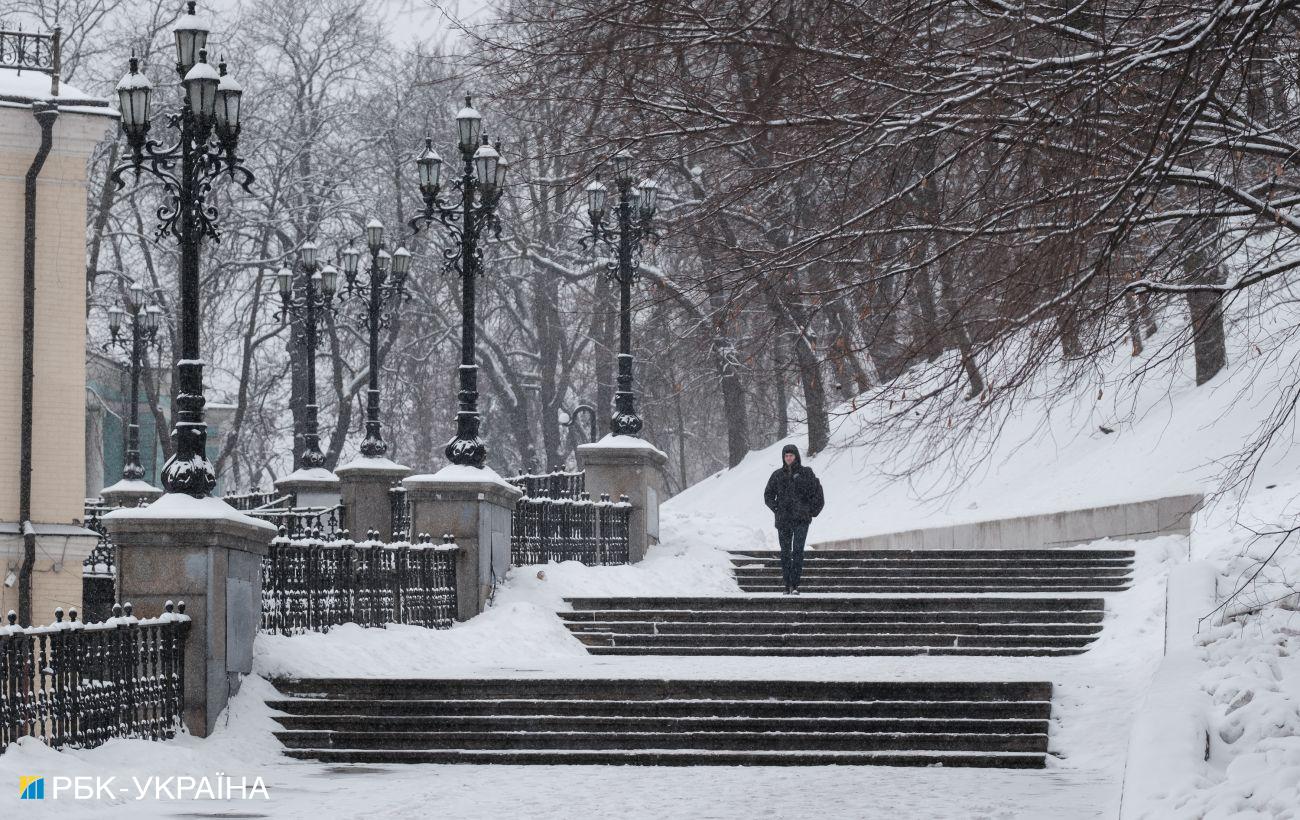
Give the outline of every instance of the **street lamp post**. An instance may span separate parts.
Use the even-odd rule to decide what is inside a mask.
[[[365,299],[365,315],[368,332],[369,351],[366,434],[361,446],[361,452],[364,457],[377,458],[384,457],[388,449],[383,439],[380,417],[379,363],[378,340],[380,329],[387,325],[405,293],[405,281],[410,271],[411,255],[403,246],[390,255],[383,247],[384,225],[373,218],[366,226],[366,238],[371,260],[365,282],[358,280],[360,251],[350,246],[342,252],[343,263],[348,295]],[[390,312],[385,312],[385,307],[391,304]]]
[[[482,134],[482,118],[467,95],[465,107],[457,114],[458,147],[463,163],[462,174],[450,186],[460,193],[460,202],[444,202],[441,195],[441,157],[433,150],[431,138],[416,162],[425,207],[423,212],[409,221],[414,232],[425,224],[441,223],[458,242],[459,247],[445,249],[445,271],[459,273],[462,284],[462,334],[456,433],[444,450],[452,464],[484,467],[488,451],[479,433],[481,419],[477,407],[477,368],[475,354],[475,284],[482,267],[481,240],[486,240],[485,233],[499,237],[502,228],[497,211],[509,164]]]
[[[643,421],[636,411],[633,390],[633,359],[631,349],[631,287],[638,273],[642,243],[654,239],[653,219],[657,204],[657,185],[652,179],[646,178],[638,185],[633,184],[633,158],[628,151],[619,151],[613,158],[618,199],[614,215],[616,224],[612,227],[606,225],[607,188],[597,179],[587,186],[588,212],[591,224],[591,242],[605,244],[613,255],[606,268],[620,287],[620,341],[615,409],[610,421],[611,432],[615,435],[638,436],[643,427]]]
[[[122,475],[124,481],[140,481],[144,479],[145,471],[141,463],[139,448],[139,432],[138,401],[141,367],[147,349],[155,343],[160,325],[161,309],[154,305],[146,304],[143,285],[134,282],[128,290],[125,307],[113,307],[109,309],[110,340],[103,345],[104,351],[113,346],[129,354],[130,379],[128,436]],[[123,328],[128,319],[130,326],[127,335],[123,336]]]
[[[291,337],[290,344],[300,343],[305,351],[306,395],[305,418],[300,466],[305,469],[314,469],[324,466],[325,458],[320,448],[318,426],[318,408],[316,396],[315,365],[318,343],[318,329],[326,311],[332,311],[337,288],[338,271],[329,265],[321,267],[318,260],[318,246],[309,240],[300,249],[301,274],[295,283],[293,271],[284,266],[275,274],[282,304],[276,316],[284,325],[291,322],[299,328],[299,332]]]
[[[149,138],[152,84],[139,70],[139,59],[131,57],[128,72],[117,85],[122,125],[131,154],[111,175],[119,189],[126,185],[125,174],[131,170],[137,179],[143,171],[159,180],[170,201],[159,209],[158,238],[170,233],[180,245],[179,356],[176,367],[178,390],[173,438],[176,449],[163,467],[162,482],[165,490],[205,498],[216,484],[215,473],[206,456],[207,431],[203,411],[205,403],[200,354],[200,305],[199,282],[200,253],[203,238],[219,239],[217,210],[208,197],[213,185],[223,172],[247,191],[254,178],[237,155],[242,87],[227,74],[224,62],[215,70],[207,61],[208,26],[191,1],[174,30],[177,56],[176,71],[181,78],[182,96],[179,111],[165,115],[167,126],[179,133],[176,142],[168,144]]]

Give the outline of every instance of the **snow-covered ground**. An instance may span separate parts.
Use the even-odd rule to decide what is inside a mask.
[[[758,495],[782,441],[671,500],[662,511],[663,542],[635,567],[588,568],[572,563],[513,569],[487,613],[449,630],[339,628],[325,635],[258,637],[254,669],[214,737],[157,743],[119,739],[96,749],[58,752],[24,741],[0,756],[0,781],[20,775],[261,776],[271,799],[252,803],[128,800],[24,803],[21,816],[263,816],[280,818],[389,817],[436,812],[452,816],[747,818],[816,815],[831,818],[1074,818],[1118,816],[1131,732],[1164,652],[1166,575],[1182,561],[1205,560],[1218,572],[1220,594],[1240,592],[1206,620],[1186,676],[1174,682],[1197,694],[1188,723],[1209,729],[1209,760],[1194,748],[1188,772],[1171,776],[1148,818],[1297,818],[1300,788],[1300,602],[1292,593],[1300,576],[1300,538],[1269,533],[1291,526],[1300,510],[1300,457],[1284,439],[1263,458],[1255,483],[1218,498],[1197,516],[1190,539],[1169,537],[1139,543],[1136,581],[1130,591],[1106,594],[1108,617],[1100,639],[1084,655],[1062,658],[735,658],[589,656],[554,615],[569,595],[736,595],[725,550],[770,545],[770,518]],[[1056,685],[1049,766],[1043,771],[863,768],[656,768],[473,766],[331,766],[283,758],[266,701],[275,675],[391,676],[615,676],[870,680],[1047,679]],[[1196,389],[1183,371],[1124,389],[1125,379],[1142,363],[1118,356],[1098,378],[1113,389],[1081,388],[1069,402],[1022,404],[986,464],[955,487],[944,482],[957,473],[942,463],[904,483],[883,477],[898,464],[886,449],[851,444],[872,408],[839,417],[834,449],[811,461],[827,488],[828,512],[814,524],[814,541],[1218,489],[1222,466],[1272,411],[1285,379],[1266,365],[1300,352],[1270,345],[1270,337],[1298,317],[1279,312],[1232,332],[1231,367],[1210,384]],[[939,500],[926,500],[936,487],[953,490]]]
[[[1187,554],[1186,540],[1172,537],[1142,545],[1135,589],[1107,595],[1107,625],[1091,652],[1069,658],[789,658],[605,657],[588,655],[555,616],[565,595],[634,594],[738,594],[724,549],[749,536],[743,527],[719,524],[712,516],[667,514],[664,540],[640,566],[591,568],[571,563],[513,569],[488,613],[444,632],[397,625],[383,630],[344,626],[323,635],[258,637],[255,664],[260,676],[248,679],[218,732],[207,741],[186,737],[162,744],[120,739],[94,750],[55,752],[27,741],[0,757],[0,780],[22,774],[112,774],[124,781],[134,775],[263,776],[271,801],[267,803],[207,803],[119,800],[116,804],[59,801],[58,816],[170,816],[197,810],[256,812],[278,818],[401,816],[435,805],[453,816],[476,818],[523,811],[527,817],[581,818],[598,816],[739,818],[800,816],[813,809],[826,818],[1074,818],[1113,817],[1118,806],[1128,723],[1159,657],[1163,634],[1163,579],[1167,568]],[[1051,680],[1057,684],[1049,769],[1040,771],[818,767],[789,769],[760,767],[661,768],[470,766],[331,766],[282,758],[265,699],[273,695],[267,679],[281,674],[336,675],[535,677],[563,676],[879,680]],[[50,805],[35,805],[34,817],[55,810]]]

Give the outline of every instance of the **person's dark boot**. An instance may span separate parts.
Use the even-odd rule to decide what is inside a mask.
[[[788,595],[792,594],[792,588],[788,585],[786,585],[783,594]]]

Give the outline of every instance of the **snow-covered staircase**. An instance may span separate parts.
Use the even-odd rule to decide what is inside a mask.
[[[285,728],[276,733],[291,757],[339,763],[467,763],[695,765],[824,765],[828,764],[1042,768],[1047,750],[1052,684],[1043,682],[889,682],[615,679],[340,679],[280,680],[275,685],[286,697],[268,704],[284,714],[274,718]]]
[[[1083,653],[1099,634],[1104,616],[1104,599],[1073,597],[998,597],[981,595],[944,597],[856,597],[754,595],[707,598],[568,598],[572,611],[558,613],[591,654],[624,655],[774,655],[797,656],[895,655],[1067,655]]]
[[[999,550],[805,550],[800,592],[831,593],[895,593],[1100,592],[1126,590],[1132,578],[1134,551],[1112,549]],[[768,549],[731,552],[735,578],[744,592],[781,592],[783,587],[779,553]]]

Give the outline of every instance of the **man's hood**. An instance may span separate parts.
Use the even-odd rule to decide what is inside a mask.
[[[784,456],[788,453],[793,453],[795,457],[792,468],[798,468],[801,464],[801,457],[800,452],[797,446],[793,444],[788,444],[783,447],[781,456],[782,466],[784,466]]]

